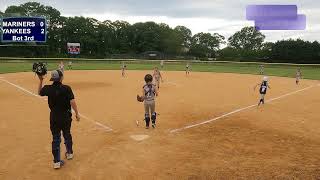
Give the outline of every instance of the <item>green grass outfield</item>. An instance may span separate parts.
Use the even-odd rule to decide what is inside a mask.
[[[190,63],[192,71],[205,72],[216,72],[220,73],[224,72],[229,73],[254,74],[259,74],[259,64],[253,63],[228,63],[224,62],[212,63],[198,63],[194,62]],[[320,66],[316,65],[301,65],[269,64],[265,64],[265,74],[271,76],[295,77],[295,73],[298,66],[301,67],[304,79],[309,79],[320,80]],[[116,61],[81,61],[73,60],[73,70],[119,70],[122,62]],[[0,61],[0,74],[6,73],[25,72],[30,72],[32,68],[32,61]],[[126,62],[128,70],[151,70],[156,66],[160,66],[158,61],[130,61]],[[184,71],[185,69],[186,62],[166,62],[163,71]],[[58,61],[50,61],[48,64],[48,70],[56,69],[58,66]],[[65,64],[67,65],[67,61]]]

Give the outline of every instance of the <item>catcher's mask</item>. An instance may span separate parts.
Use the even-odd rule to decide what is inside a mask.
[[[60,81],[63,76],[63,75],[62,71],[58,70],[55,70],[51,72],[51,77],[50,81],[56,81],[54,82],[59,81]]]
[[[151,74],[147,74],[144,79],[145,79],[145,81],[146,83],[154,81],[153,80],[153,76]]]

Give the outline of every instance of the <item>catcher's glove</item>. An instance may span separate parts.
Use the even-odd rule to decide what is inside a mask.
[[[43,76],[47,74],[47,67],[45,63],[39,62],[35,62],[33,65],[32,71],[34,72],[39,76]]]
[[[137,95],[137,101],[139,102],[143,102],[144,100],[145,99],[141,96]]]

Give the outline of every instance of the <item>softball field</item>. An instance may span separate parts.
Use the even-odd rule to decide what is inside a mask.
[[[36,95],[38,80],[33,73],[0,74],[0,160],[0,180],[49,180],[74,179],[78,180],[109,179],[259,179],[320,179],[320,120],[319,116],[320,98],[320,82],[315,80],[304,80],[297,86],[294,78],[270,77],[270,88],[266,97],[267,103],[257,108],[259,97],[258,90],[253,91],[253,87],[261,81],[261,76],[244,74],[192,72],[188,78],[184,72],[163,72],[164,81],[161,85],[156,107],[158,113],[157,128],[146,130],[143,123],[144,113],[143,104],[136,102],[136,95],[141,93],[144,75],[151,71],[127,71],[127,78],[121,78],[121,71],[66,71],[64,83],[73,88],[82,118],[80,122],[73,121],[72,128],[75,158],[67,162],[61,170],[52,169],[51,138],[49,126],[49,109],[45,99]],[[62,142],[62,153],[64,153],[64,146]],[[135,125],[138,119],[140,126]],[[47,76],[46,83],[50,83]]]

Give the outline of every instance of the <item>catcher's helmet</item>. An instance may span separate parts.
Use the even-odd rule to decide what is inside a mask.
[[[151,74],[147,74],[144,79],[146,83],[154,81],[153,80],[153,76]]]

